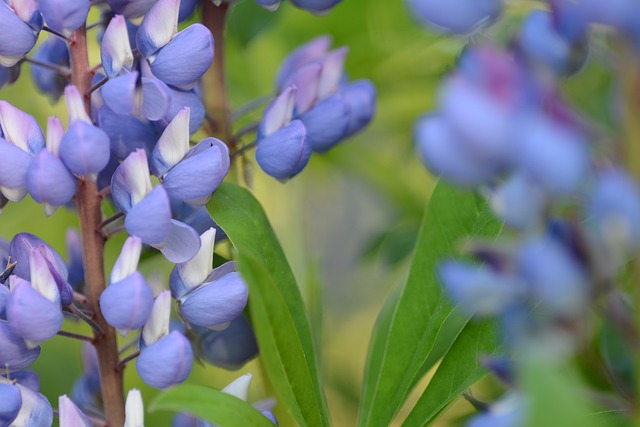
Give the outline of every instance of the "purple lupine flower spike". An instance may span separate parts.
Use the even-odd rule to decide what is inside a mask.
[[[64,90],[70,117],[70,125],[62,140],[60,147],[60,157],[69,170],[75,174],[89,177],[90,179],[95,180],[99,172],[107,165],[110,155],[110,143],[109,138],[103,130],[93,125],[85,111],[82,98],[74,86],[69,86]]]
[[[59,402],[58,406],[60,425],[62,427],[92,427],[93,425],[87,416],[65,395],[59,397]]]
[[[75,30],[85,23],[89,10],[90,4],[89,0],[39,0],[38,4],[47,25],[54,30],[68,36]]]
[[[9,383],[0,382],[0,425],[9,426],[16,418],[22,406],[22,397],[20,391],[16,385]]]
[[[8,367],[12,369],[22,369],[34,364],[40,353],[40,347],[28,348],[22,338],[14,333],[8,322],[4,320],[0,320],[0,366],[4,367]]]
[[[171,297],[170,292],[164,291],[156,298],[150,319],[143,328],[140,342],[141,352],[136,362],[136,366],[139,374],[145,383],[157,388],[165,388],[183,382],[188,376],[191,370],[193,361],[193,354],[190,343],[183,334],[177,331],[169,332],[169,328],[171,304]]]
[[[116,15],[111,20],[106,30],[101,41],[101,62],[106,73],[109,78],[116,77],[124,71],[128,71],[132,68],[134,59],[129,40],[126,21],[124,17],[120,15]]]
[[[141,328],[147,322],[153,306],[153,293],[142,275],[136,271],[141,252],[142,242],[138,237],[129,237],[123,247],[120,255],[111,273],[110,284],[100,296],[100,307],[105,319],[112,326],[118,329],[123,336],[127,334],[129,330]]]

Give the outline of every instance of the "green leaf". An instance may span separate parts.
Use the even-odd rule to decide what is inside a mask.
[[[221,427],[273,427],[272,423],[262,414],[246,402],[236,397],[208,387],[192,385],[182,385],[170,389],[156,396],[149,406],[149,410],[153,412],[158,410],[165,411],[186,412]]]
[[[408,426],[429,425],[469,387],[486,375],[486,369],[480,365],[478,357],[484,354],[493,354],[497,349],[497,339],[493,322],[486,321],[481,323],[468,322],[443,359],[430,382],[403,425]]]
[[[325,399],[319,383],[319,377],[312,337],[304,303],[292,272],[281,247],[259,203],[249,191],[234,184],[224,183],[216,191],[208,205],[209,211],[218,225],[226,232],[238,253],[238,268],[249,287],[249,309],[262,359],[279,399],[288,409],[299,425],[326,426],[329,422]]]
[[[443,292],[436,276],[437,263],[445,257],[456,254],[455,246],[461,238],[473,236],[493,237],[499,233],[501,226],[492,215],[483,200],[468,191],[461,190],[441,181],[434,191],[424,216],[418,237],[415,252],[407,280],[400,290],[396,301],[389,304],[377,323],[369,353],[359,420],[359,426],[385,426],[389,425],[417,380],[443,355],[464,325],[463,321],[453,319],[454,309]]]

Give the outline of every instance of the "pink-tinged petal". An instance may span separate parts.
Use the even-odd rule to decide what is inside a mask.
[[[139,237],[144,244],[157,245],[161,244],[169,237],[171,226],[171,212],[169,198],[166,191],[162,185],[158,185],[143,199],[129,210],[125,218],[125,227],[130,235]]]
[[[93,425],[87,416],[65,395],[59,397],[58,414],[59,415],[60,427],[92,427]]]
[[[193,360],[193,354],[190,343],[180,332],[174,331],[167,336],[142,350],[136,362],[137,371],[144,382],[153,387],[163,389],[181,383],[186,380],[191,371]]]
[[[184,89],[188,89],[194,86],[197,81],[211,66],[214,56],[214,41],[211,32],[203,24],[194,24],[179,33],[165,46],[157,53],[151,64],[151,70],[156,77],[166,83]]]
[[[135,115],[139,113],[142,105],[142,90],[138,72],[133,72],[124,74],[111,79],[101,88],[101,95],[106,105],[113,111],[118,114],[128,114]]]
[[[0,65],[10,67],[14,65],[26,54],[34,47],[37,39],[37,31],[35,31],[22,19],[4,2],[0,1],[0,26],[5,29],[11,28],[11,31],[0,31]],[[26,3],[31,3],[27,0]]]
[[[291,120],[295,104],[297,89],[295,86],[289,86],[273,101],[266,108],[264,112],[262,121],[260,125],[260,137],[266,137],[287,125]]]
[[[193,258],[200,248],[200,240],[196,231],[188,225],[176,220],[171,220],[170,232],[165,241],[160,245],[153,245],[159,249],[168,260],[173,263],[180,263],[185,262]]]
[[[5,196],[12,201],[20,201],[27,192],[27,172],[30,164],[33,159],[31,155],[5,140],[0,137],[0,157],[2,160],[2,167],[0,167],[0,188]],[[18,194],[5,190],[18,190]]]
[[[190,116],[190,108],[184,107],[171,121],[165,129],[153,150],[150,162],[153,170],[156,175],[161,176],[181,161],[185,156],[189,148],[190,134],[189,130]]]
[[[289,85],[293,85],[298,89],[295,98],[295,112],[297,116],[309,110],[318,100],[318,96],[321,74],[322,76],[322,66],[318,63],[314,63],[303,66],[291,77]]]
[[[337,90],[344,73],[344,64],[348,49],[347,47],[342,47],[331,52],[321,59],[322,70],[318,87],[318,99],[322,100],[334,94]]]
[[[59,149],[62,138],[64,134],[64,129],[61,122],[59,118],[55,116],[50,116],[47,123],[46,138],[46,147],[49,152],[58,157],[59,157]]]
[[[191,323],[198,326],[211,327],[227,323],[241,315],[247,302],[248,296],[248,289],[238,272],[232,272],[217,280],[198,287],[189,292],[180,299],[181,305],[180,310],[183,317]]]
[[[69,114],[69,125],[78,120],[83,121],[89,124],[92,124],[92,122],[86,111],[83,98],[76,87],[74,85],[70,85],[65,88],[65,99],[67,107]]]
[[[121,252],[112,269],[109,282],[114,283],[122,280],[136,272],[141,254],[142,244],[141,240],[137,237],[131,235],[125,242],[121,250]]]
[[[45,145],[45,140],[42,130],[33,116],[22,111],[13,106],[6,101],[0,101],[0,126],[5,139],[18,147],[24,151],[33,155],[37,154]]]
[[[60,157],[68,169],[75,174],[90,177],[97,175],[108,164],[110,156],[110,143],[109,138],[103,130],[93,125],[80,120],[78,120],[72,123],[62,140],[60,146]]]
[[[145,16],[137,32],[136,39],[137,47],[145,58],[147,58],[170,42],[173,37],[177,32],[180,0],[159,0]]]
[[[327,52],[332,42],[330,36],[320,36],[301,46],[289,54],[280,67],[276,79],[276,85],[278,90],[282,90],[286,87],[286,83],[290,78],[300,67],[321,57]]]
[[[23,369],[33,364],[40,354],[40,347],[31,348],[27,348],[23,339],[14,333],[7,321],[0,320],[0,365],[14,370],[19,369]]]
[[[133,206],[141,201],[145,196],[151,192],[152,188],[146,154],[144,150],[138,149],[126,158],[118,167],[113,175],[111,183],[112,197],[117,207],[124,212],[128,212]]]
[[[117,76],[124,70],[131,70],[134,59],[130,44],[126,22],[125,18],[121,15],[116,15],[111,20],[103,36],[101,43],[101,61],[106,74],[111,78]]]
[[[171,92],[167,85],[160,80],[153,78],[142,77],[142,90],[143,94],[142,107],[142,114],[150,120],[160,120],[168,113],[171,102]]]
[[[31,27],[35,31],[39,31],[42,27],[42,17],[39,10],[37,0],[4,0],[20,19]]]
[[[17,277],[16,283],[13,287],[10,297],[8,301],[6,313],[9,324],[14,333],[24,339],[28,348],[35,348],[42,342],[47,340],[55,336],[62,326],[63,318],[62,312],[59,304],[53,303],[34,290],[28,282]]]
[[[27,187],[33,199],[37,202],[42,204],[46,203],[52,206],[56,207],[65,205],[71,201],[75,193],[76,185],[76,179],[68,170],[60,159],[45,149],[40,151],[31,162],[27,172]]]
[[[103,291],[100,297],[100,308],[107,322],[116,329],[123,331],[127,331],[140,328],[147,322],[153,306],[153,294],[144,277],[137,271],[122,280],[111,284]]]

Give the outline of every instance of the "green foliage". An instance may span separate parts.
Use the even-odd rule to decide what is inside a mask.
[[[236,185],[225,183],[218,189],[209,203],[208,208],[214,219],[226,232],[238,253],[238,267],[250,290],[249,310],[263,361],[270,379],[280,400],[284,403],[298,424],[305,426],[329,426],[329,419],[323,394],[320,386],[313,341],[303,301],[294,277],[280,245],[260,205],[249,191]]]
[[[492,217],[484,201],[471,193],[440,182],[435,189],[424,216],[408,278],[398,295],[392,296],[381,315],[375,329],[369,355],[359,421],[360,426],[384,426],[389,425],[415,383],[444,353],[465,323],[458,322],[459,328],[444,327],[455,311],[443,293],[436,276],[437,264],[444,257],[456,254],[455,245],[461,237],[480,236],[496,236],[500,229],[500,224]]]
[[[185,412],[222,427],[266,427],[273,426],[268,419],[248,403],[236,397],[208,387],[189,385],[182,385],[170,389],[156,396],[149,406],[149,411],[166,411]]]

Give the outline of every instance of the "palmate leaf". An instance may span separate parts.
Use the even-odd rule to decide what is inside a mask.
[[[208,205],[209,211],[218,225],[226,232],[238,254],[238,268],[249,287],[249,309],[262,360],[279,399],[288,409],[298,424],[302,426],[327,426],[329,422],[324,395],[320,386],[315,351],[304,303],[294,277],[280,245],[259,203],[248,190],[233,184],[224,183],[216,191]]]
[[[444,355],[464,326],[465,320],[456,316],[454,308],[443,293],[436,276],[438,262],[445,257],[456,254],[455,246],[461,238],[474,236],[493,237],[499,233],[502,225],[493,218],[483,199],[467,191],[461,190],[441,181],[436,187],[427,207],[420,230],[413,259],[407,280],[395,296],[390,297],[376,324],[369,353],[359,420],[359,426],[385,426],[389,425],[412,388],[422,375]]]
[[[262,414],[248,403],[236,397],[208,387],[192,385],[182,385],[168,390],[155,397],[149,406],[150,411],[160,410],[165,411],[186,412],[221,427],[273,427],[272,423]]]

